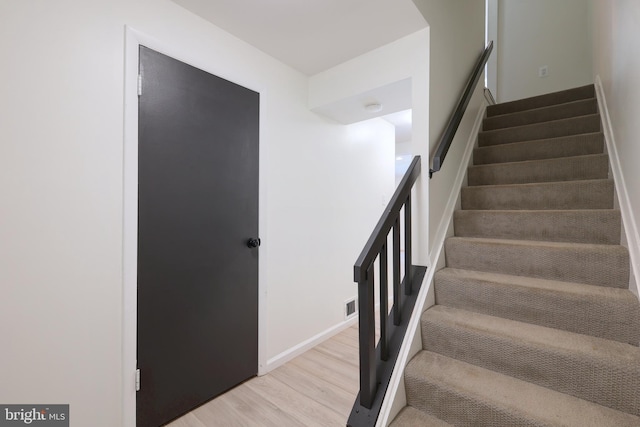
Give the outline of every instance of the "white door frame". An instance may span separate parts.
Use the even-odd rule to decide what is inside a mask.
[[[124,123],[123,172],[123,274],[122,353],[123,427],[136,427],[136,393],[135,388],[136,378],[137,316],[137,257],[138,151],[138,80],[139,46],[142,45],[232,82],[234,78],[220,74],[220,70],[213,70],[203,54],[195,53],[187,47],[178,46],[149,36],[126,25],[125,30]],[[258,376],[266,373],[266,306],[267,291],[266,272],[267,244],[260,247],[258,285]],[[266,227],[266,151],[261,137],[259,148],[259,227],[261,239],[267,240]],[[266,92],[259,84],[235,81],[235,83],[260,93],[260,135],[263,135],[263,102]],[[141,381],[144,387],[144,376]],[[190,56],[184,53],[189,52]]]

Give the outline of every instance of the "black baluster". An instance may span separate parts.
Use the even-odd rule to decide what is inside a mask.
[[[389,358],[389,345],[387,328],[388,308],[388,266],[387,243],[383,244],[383,245],[379,255],[380,257],[379,265],[380,271],[380,337],[381,359],[386,362]]]

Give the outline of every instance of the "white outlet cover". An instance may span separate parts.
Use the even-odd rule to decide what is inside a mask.
[[[549,73],[548,70],[548,66],[546,65],[539,67],[539,77],[547,77]]]

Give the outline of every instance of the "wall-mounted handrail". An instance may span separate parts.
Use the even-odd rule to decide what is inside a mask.
[[[354,279],[358,284],[360,393],[357,398],[347,424],[352,427],[373,426],[377,419],[383,398],[387,388],[417,296],[426,268],[412,265],[411,223],[411,191],[421,172],[420,156],[416,156],[413,160],[357,260],[354,266]],[[377,347],[375,341],[376,318],[375,311],[374,262],[379,259],[379,316],[380,336]],[[389,294],[389,268],[388,257],[390,251],[392,259],[391,268],[393,303],[390,315],[388,306]],[[401,278],[401,227],[404,231],[404,278]],[[390,232],[392,236],[392,248],[389,252],[388,243]]]
[[[463,93],[442,135],[438,146],[435,153],[429,173],[430,178],[441,169],[443,163],[468,105],[478,82],[493,49],[493,41],[491,41],[484,50],[477,62],[469,78]]]

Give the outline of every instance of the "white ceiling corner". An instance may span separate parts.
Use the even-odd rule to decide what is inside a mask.
[[[427,23],[411,0],[202,0],[171,0],[286,64],[308,75],[313,75],[427,27]]]
[[[350,124],[378,117],[382,117],[412,108],[412,83],[410,78],[408,78],[371,90],[325,105],[313,108],[312,111],[331,118],[343,124]],[[383,108],[377,112],[369,112],[364,107],[369,104],[380,104]]]

